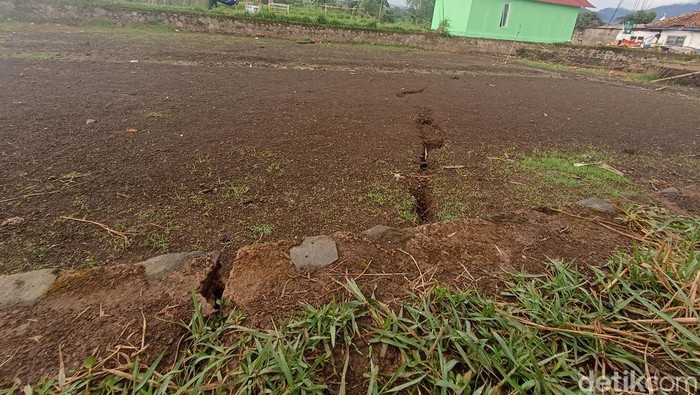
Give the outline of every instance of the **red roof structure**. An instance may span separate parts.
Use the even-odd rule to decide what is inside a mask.
[[[697,10],[672,18],[657,22],[646,27],[650,28],[691,28],[700,29],[700,10]]]
[[[589,2],[590,1],[584,0],[535,0],[541,2],[555,4],[577,7],[595,8],[596,7]]]

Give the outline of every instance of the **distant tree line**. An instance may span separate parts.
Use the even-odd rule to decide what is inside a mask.
[[[617,19],[618,22],[623,23],[629,21],[635,24],[647,24],[653,22],[657,15],[656,11],[649,11],[639,10],[626,15]]]
[[[651,11],[639,10],[618,18],[615,20],[619,23],[623,23],[630,21],[634,24],[647,24],[653,22],[657,15],[655,11]],[[579,13],[576,23],[577,28],[597,27],[605,24],[598,13],[589,11],[584,11]]]

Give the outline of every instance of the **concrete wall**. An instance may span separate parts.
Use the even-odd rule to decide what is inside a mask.
[[[700,31],[679,30],[669,29],[660,31],[661,35],[657,42],[654,38],[651,44],[653,46],[665,46],[669,45],[669,36],[679,37],[685,37],[684,43],[682,47],[673,47],[679,52],[694,53],[692,52],[700,53]],[[624,34],[620,30],[616,36],[616,40],[628,39],[629,40],[636,37],[643,37],[644,39],[653,37],[659,32],[658,30],[638,29],[634,29],[631,34]]]
[[[579,28],[575,29],[572,39],[572,43],[576,45],[585,45],[589,46],[598,45],[608,45],[617,41],[617,35],[622,31],[620,27],[612,27],[600,26],[602,27],[586,28]]]

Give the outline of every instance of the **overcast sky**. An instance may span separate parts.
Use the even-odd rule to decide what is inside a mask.
[[[645,8],[653,8],[659,6],[672,4],[685,3],[694,3],[699,0],[650,0],[646,0],[648,5],[650,1],[652,2]],[[611,7],[617,7],[619,0],[588,0],[599,9]],[[635,7],[639,2],[635,0],[624,0],[622,4],[622,8],[626,8],[631,9]]]

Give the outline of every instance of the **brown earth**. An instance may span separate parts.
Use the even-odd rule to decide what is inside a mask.
[[[88,357],[94,356],[98,361],[111,356],[110,364],[124,364],[134,360],[151,361],[160,354],[174,355],[185,332],[181,324],[189,321],[193,311],[193,294],[204,307],[203,311],[212,314],[212,306],[203,295],[207,295],[208,275],[219,268],[219,262],[206,256],[193,260],[163,279],[147,281],[142,265],[120,265],[64,272],[56,279],[46,296],[37,305],[0,310],[1,333],[0,358],[4,362],[0,368],[0,384],[7,385],[18,379],[25,383],[33,383],[43,377],[57,377],[61,366],[67,374],[82,366]]]
[[[256,244],[239,249],[230,274],[219,272],[218,262],[210,257],[196,258],[163,278],[147,279],[141,266],[117,265],[74,271],[64,271],[51,286],[49,293],[34,306],[1,310],[0,345],[0,383],[6,385],[16,380],[32,383],[42,377],[56,377],[61,365],[68,376],[92,354],[98,362],[111,357],[104,367],[123,365],[136,359],[149,365],[161,352],[166,355],[162,366],[169,366],[179,347],[184,346],[185,328],[179,324],[188,322],[193,312],[193,295],[203,304],[205,316],[213,313],[214,299],[222,296],[220,283],[225,285],[223,296],[229,308],[236,308],[247,315],[246,326],[270,329],[278,320],[295,315],[302,303],[319,304],[348,296],[343,285],[349,280],[355,281],[365,293],[390,304],[405,300],[409,292],[421,293],[438,283],[460,290],[473,288],[490,295],[498,295],[505,274],[518,272],[541,273],[549,257],[575,262],[583,269],[600,265],[616,251],[630,248],[631,239],[621,234],[631,232],[608,216],[570,206],[547,214],[532,210],[494,216],[487,220],[464,220],[432,224],[386,233],[380,238],[347,232],[333,233],[339,252],[339,261],[321,270],[295,270],[287,252],[289,246],[272,243]]]
[[[539,273],[546,258],[574,260],[582,265],[600,265],[616,248],[629,248],[630,240],[598,223],[562,214],[548,215],[527,208],[599,194],[593,189],[564,194],[551,186],[548,195],[535,197],[528,189],[538,181],[510,171],[503,164],[536,148],[581,151],[592,148],[607,153],[611,164],[636,182],[640,192],[700,182],[698,95],[694,89],[674,87],[661,91],[616,80],[544,71],[495,58],[425,52],[409,48],[330,44],[299,45],[286,41],[184,33],[143,28],[40,26],[1,22],[0,31],[0,222],[0,274],[46,267],[99,269],[65,274],[49,297],[34,307],[0,312],[0,356],[2,383],[19,376],[28,381],[56,371],[59,345],[67,369],[80,365],[91,352],[105,357],[120,345],[126,357],[152,358],[164,349],[172,352],[183,332],[176,322],[190,319],[192,289],[201,286],[213,262],[200,261],[158,284],[149,283],[132,263],[166,251],[221,249],[224,267],[233,267],[225,294],[259,326],[292,312],[302,300],[315,304],[344,293],[337,281],[352,277],[366,290],[388,301],[404,298],[407,289],[419,291],[434,281],[497,294],[501,273],[522,270]],[[334,234],[342,260],[323,271],[298,273],[290,267],[286,248],[313,234]],[[439,209],[455,198],[463,209],[460,216],[483,218],[434,224],[416,229],[414,236],[392,244],[366,239],[358,233],[377,224],[405,227],[440,218]],[[677,195],[654,194],[652,198],[677,211],[698,214],[697,188],[689,187]],[[126,241],[99,226],[126,234]],[[459,170],[442,170],[445,165],[463,165]],[[417,207],[403,205],[412,195]],[[260,244],[233,252],[254,241]],[[419,170],[423,158],[429,169]],[[522,209],[515,215],[497,215]]]
[[[464,169],[440,172],[441,182],[430,186],[437,205],[448,199],[459,200],[462,217],[474,217],[596,195],[589,190],[561,196],[556,188],[536,198],[526,190],[535,180],[505,172],[499,159],[505,153],[528,153],[532,148],[585,150],[591,147],[609,153],[611,164],[623,171],[644,190],[698,182],[698,100],[695,90],[674,87],[656,93],[651,87],[572,74],[564,75],[526,67],[497,58],[435,53],[399,47],[329,44],[302,45],[278,40],[182,33],[145,28],[42,26],[3,22],[0,26],[0,134],[0,220],[21,216],[22,223],[0,227],[0,272],[9,273],[44,267],[77,268],[138,261],[165,251],[236,249],[251,242],[283,240],[295,244],[306,235],[362,230],[377,224],[414,226],[407,185],[394,176],[416,174],[423,150],[416,119],[426,108],[444,132],[445,146],[431,152],[431,170],[447,165],[465,165]],[[65,216],[98,222],[129,236],[127,243],[94,224],[66,220]],[[437,187],[453,194],[438,197]]]

